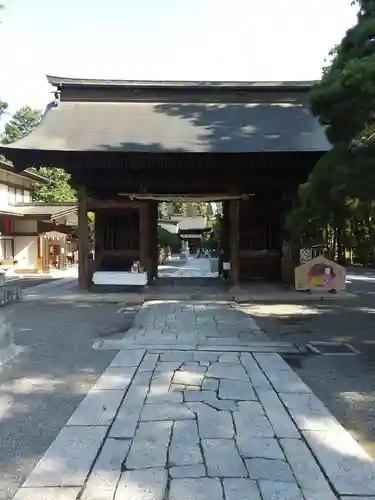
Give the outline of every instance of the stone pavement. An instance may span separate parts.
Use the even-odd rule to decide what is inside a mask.
[[[138,315],[127,349],[121,350],[87,395],[15,496],[16,500],[191,500],[375,500],[375,464],[278,354],[271,352],[253,352],[246,349],[245,328],[252,343],[254,335],[260,343],[264,338],[251,319],[235,321],[238,313],[231,303],[200,304],[176,303],[145,305]],[[215,345],[204,350],[181,348],[189,336],[215,339]],[[217,341],[230,338],[232,328],[235,343],[241,334],[243,343],[235,349],[229,344],[218,349]],[[142,349],[137,342],[137,335],[142,336],[142,327],[145,339],[154,337],[156,343]],[[160,348],[160,339],[168,329],[173,343]]]
[[[180,278],[212,278],[218,277],[218,272],[211,272],[211,264],[209,259],[203,258],[198,258],[190,256],[186,261],[179,261],[179,266],[173,265],[158,265],[158,276],[162,278],[163,277]],[[177,258],[173,258],[174,260]]]

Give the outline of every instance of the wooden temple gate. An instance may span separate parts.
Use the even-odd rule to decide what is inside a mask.
[[[78,192],[79,216],[79,281],[82,289],[89,289],[93,272],[97,270],[128,270],[134,260],[139,260],[151,280],[157,273],[157,200],[164,196],[192,196],[223,200],[224,216],[221,234],[221,248],[230,261],[230,280],[234,286],[245,280],[257,279],[278,280],[281,276],[283,221],[286,212],[294,202],[299,184],[305,181],[314,164],[329,148],[324,132],[308,111],[308,96],[312,82],[265,83],[130,82],[123,81],[89,80],[49,77],[49,82],[56,87],[56,99],[48,108],[43,120],[34,132],[13,144],[0,146],[0,151],[20,170],[41,165],[59,166],[68,171]],[[94,258],[90,259],[88,212],[95,212],[95,245]]]

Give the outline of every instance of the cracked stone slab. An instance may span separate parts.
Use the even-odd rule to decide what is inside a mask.
[[[155,373],[152,378],[152,379],[148,396],[149,401],[153,400],[155,402],[172,401],[176,401],[178,398],[178,396],[173,396],[169,390],[173,376],[173,371],[171,372]]]
[[[254,373],[257,373],[261,371],[261,370],[255,359],[251,353],[241,352],[240,356],[240,360],[241,362],[245,367],[247,371],[250,376]]]
[[[182,397],[182,393],[186,388],[186,386],[182,384],[171,384],[170,388],[169,389],[170,392],[174,392],[181,393],[181,399]],[[182,402],[182,399],[181,400]]]
[[[207,352],[194,352],[193,357],[194,361],[205,362],[217,362],[219,357],[219,353]]]
[[[285,362],[279,354],[273,353],[254,353],[253,355],[255,359],[263,371],[267,373],[272,372],[278,371],[282,371],[293,372],[289,365]]]
[[[256,401],[258,399],[252,386],[250,382],[246,381],[236,380],[220,379],[219,388],[219,398],[224,399],[230,399],[240,401],[247,401],[245,400]]]
[[[235,352],[231,352],[233,353],[225,353],[220,355],[218,360],[219,362],[228,363],[238,363],[239,361],[239,354]]]
[[[333,487],[341,496],[350,495],[364,496],[371,495],[375,492],[375,464],[354,438],[341,426],[334,431],[303,431],[303,435]]]
[[[121,474],[121,468],[131,445],[129,440],[118,440],[110,438],[106,440],[92,471],[91,472],[80,500],[103,500],[112,499],[116,490],[117,484]]]
[[[113,420],[124,396],[124,391],[118,390],[90,390],[67,422],[66,426],[109,426]]]
[[[250,437],[247,439],[236,439],[239,450],[242,457],[247,458],[261,458],[279,460],[285,460],[285,457],[277,439],[273,438],[262,438]]]
[[[275,432],[269,421],[263,412],[260,404],[255,402],[239,402],[240,411],[233,414],[235,424],[237,431],[236,441],[241,449],[245,448],[247,440],[253,437],[264,438],[271,438],[275,437]]]
[[[195,419],[194,413],[185,406],[179,403],[172,403],[165,402],[161,403],[146,403],[143,408],[140,418],[140,421],[157,421],[176,420]]]
[[[160,355],[156,354],[147,353],[144,357],[138,369],[141,371],[153,371],[155,368],[157,364],[159,356]]]
[[[281,402],[277,394],[273,391],[258,389],[257,392],[258,397],[276,434],[277,438],[296,438],[294,439],[302,438],[290,416]]]
[[[60,432],[47,451],[38,463],[23,485],[24,488],[37,487],[53,487],[76,486],[82,486],[89,472],[104,439],[107,428],[98,426],[90,427],[79,426],[77,427],[64,427]]]
[[[252,459],[246,459],[245,461],[248,472],[250,478],[256,480],[265,479],[275,481],[296,483],[291,469],[288,463],[284,461],[280,460],[273,460],[261,458],[254,458]]]
[[[154,390],[148,394],[146,401],[153,404],[160,403],[181,403],[183,399],[182,392],[185,386],[183,386],[183,389],[174,387],[172,383],[172,386],[166,387],[168,386],[160,386],[157,388],[154,387]]]
[[[343,429],[341,425],[318,398],[313,394],[291,394],[282,392],[278,394],[280,398],[286,406],[297,426],[301,430],[323,431],[336,430]]]
[[[198,424],[199,434],[201,438],[213,439],[228,438],[232,438],[234,435],[233,420],[230,412],[226,411],[217,411],[202,403],[186,403],[186,406],[196,413],[198,418]]]
[[[219,380],[214,378],[209,378],[205,377],[203,381],[201,386],[203,391],[204,390],[213,391],[217,391],[219,387]]]
[[[166,361],[164,362],[159,362],[156,367],[155,373],[158,373],[173,372],[181,367],[181,362],[179,361]]]
[[[280,443],[288,462],[299,485],[304,493],[310,491],[323,500],[336,500],[337,497],[334,495],[328,483],[315,459],[306,445],[302,440],[292,439],[281,439]]]
[[[163,361],[169,361],[167,362],[173,361],[184,362],[189,361],[193,361],[193,354],[195,354],[191,351],[184,351],[180,350],[182,351],[170,351],[165,352],[160,355],[160,360]]]
[[[312,394],[311,390],[302,380],[297,374],[292,371],[286,371],[283,370],[279,371],[270,371],[266,372],[266,376],[270,381],[277,393],[278,392],[297,394],[300,393]]]
[[[191,465],[171,467],[169,471],[171,478],[201,478],[206,477],[206,470],[204,464],[198,464],[196,465]]]
[[[258,487],[255,481],[249,479],[241,478],[237,478],[235,479],[224,479],[223,483],[225,495],[225,500],[262,500],[260,494]]]
[[[141,372],[136,375],[120,407],[110,430],[110,437],[127,439],[125,438],[133,438],[146,396],[148,389],[148,384],[151,379],[152,372]]]
[[[296,483],[291,483],[281,482],[269,480],[259,480],[258,484],[263,500],[304,500],[301,492]]]
[[[218,399],[215,392],[209,391],[193,391],[186,390],[184,393],[184,398],[185,402],[203,402],[212,407],[218,410],[234,411],[238,411],[238,406],[234,401],[230,400],[222,400]]]
[[[135,367],[115,367],[109,366],[98,379],[92,390],[120,390],[125,391],[129,386],[132,380],[134,375],[137,368]]]
[[[219,479],[203,478],[197,479],[173,479],[171,482],[168,500],[223,500],[223,492],[221,483]]]
[[[193,370],[197,369],[205,371],[203,370],[198,361],[189,361],[187,362],[182,363],[180,370],[185,371]]]
[[[249,382],[249,378],[242,364],[238,363],[212,363],[208,369],[206,373],[207,377],[236,380],[241,380]]]
[[[164,422],[159,421],[157,422],[146,422],[140,423],[131,446],[129,454],[126,461],[126,465],[127,469],[141,469],[155,467],[165,467],[167,460],[167,452],[170,440],[172,425],[171,421]]]
[[[137,367],[140,363],[142,359],[146,352],[145,348],[138,350],[131,350],[129,351],[125,350],[121,351],[117,354],[112,362],[111,361],[110,367]]]
[[[162,469],[147,469],[145,470],[141,470],[127,471],[123,473],[119,482],[114,500],[121,500],[125,499],[138,500],[164,500],[168,480],[167,471]]]
[[[173,383],[178,384],[190,385],[195,386],[200,386],[204,378],[204,372],[198,373],[200,372],[190,371],[176,371],[174,374],[173,379]]]
[[[212,477],[247,477],[248,474],[244,464],[238,452],[234,439],[202,439],[202,446],[206,464],[208,475]]]
[[[169,450],[169,466],[178,466],[193,465],[203,463],[203,459],[199,442],[198,430],[196,421],[187,420],[183,421],[176,421],[173,425],[172,437]]]
[[[12,500],[76,500],[80,491],[80,488],[66,487],[62,488],[21,488],[18,490]]]

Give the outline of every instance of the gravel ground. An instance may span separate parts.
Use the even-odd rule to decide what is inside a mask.
[[[11,498],[18,487],[28,475],[98,377],[113,359],[115,352],[92,350],[92,342],[101,337],[117,335],[131,325],[136,309],[132,308],[122,314],[117,313],[121,306],[117,304],[80,303],[74,304],[50,305],[37,302],[17,304],[15,308],[14,319],[16,329],[15,342],[25,350],[11,362],[0,368],[0,500]]]
[[[361,352],[358,356],[333,356],[311,355],[298,358],[286,359],[301,377],[326,405],[346,429],[350,431],[366,450],[375,458],[375,311],[374,296],[364,294],[355,299],[326,302],[316,306],[311,303],[299,304],[252,305],[247,307],[248,312],[254,314],[259,326],[273,339],[288,341],[303,345],[311,341],[324,341],[349,342]]]

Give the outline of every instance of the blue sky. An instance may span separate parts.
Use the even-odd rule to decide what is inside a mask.
[[[0,51],[1,55],[0,90],[2,99],[10,103],[12,111],[26,104],[43,109],[50,99],[50,88],[46,82],[45,74],[71,77],[167,80],[306,80],[319,78],[324,61],[330,48],[340,41],[345,32],[355,21],[355,12],[349,0],[233,0],[2,0],[7,9],[2,13],[3,23],[0,27]]]

